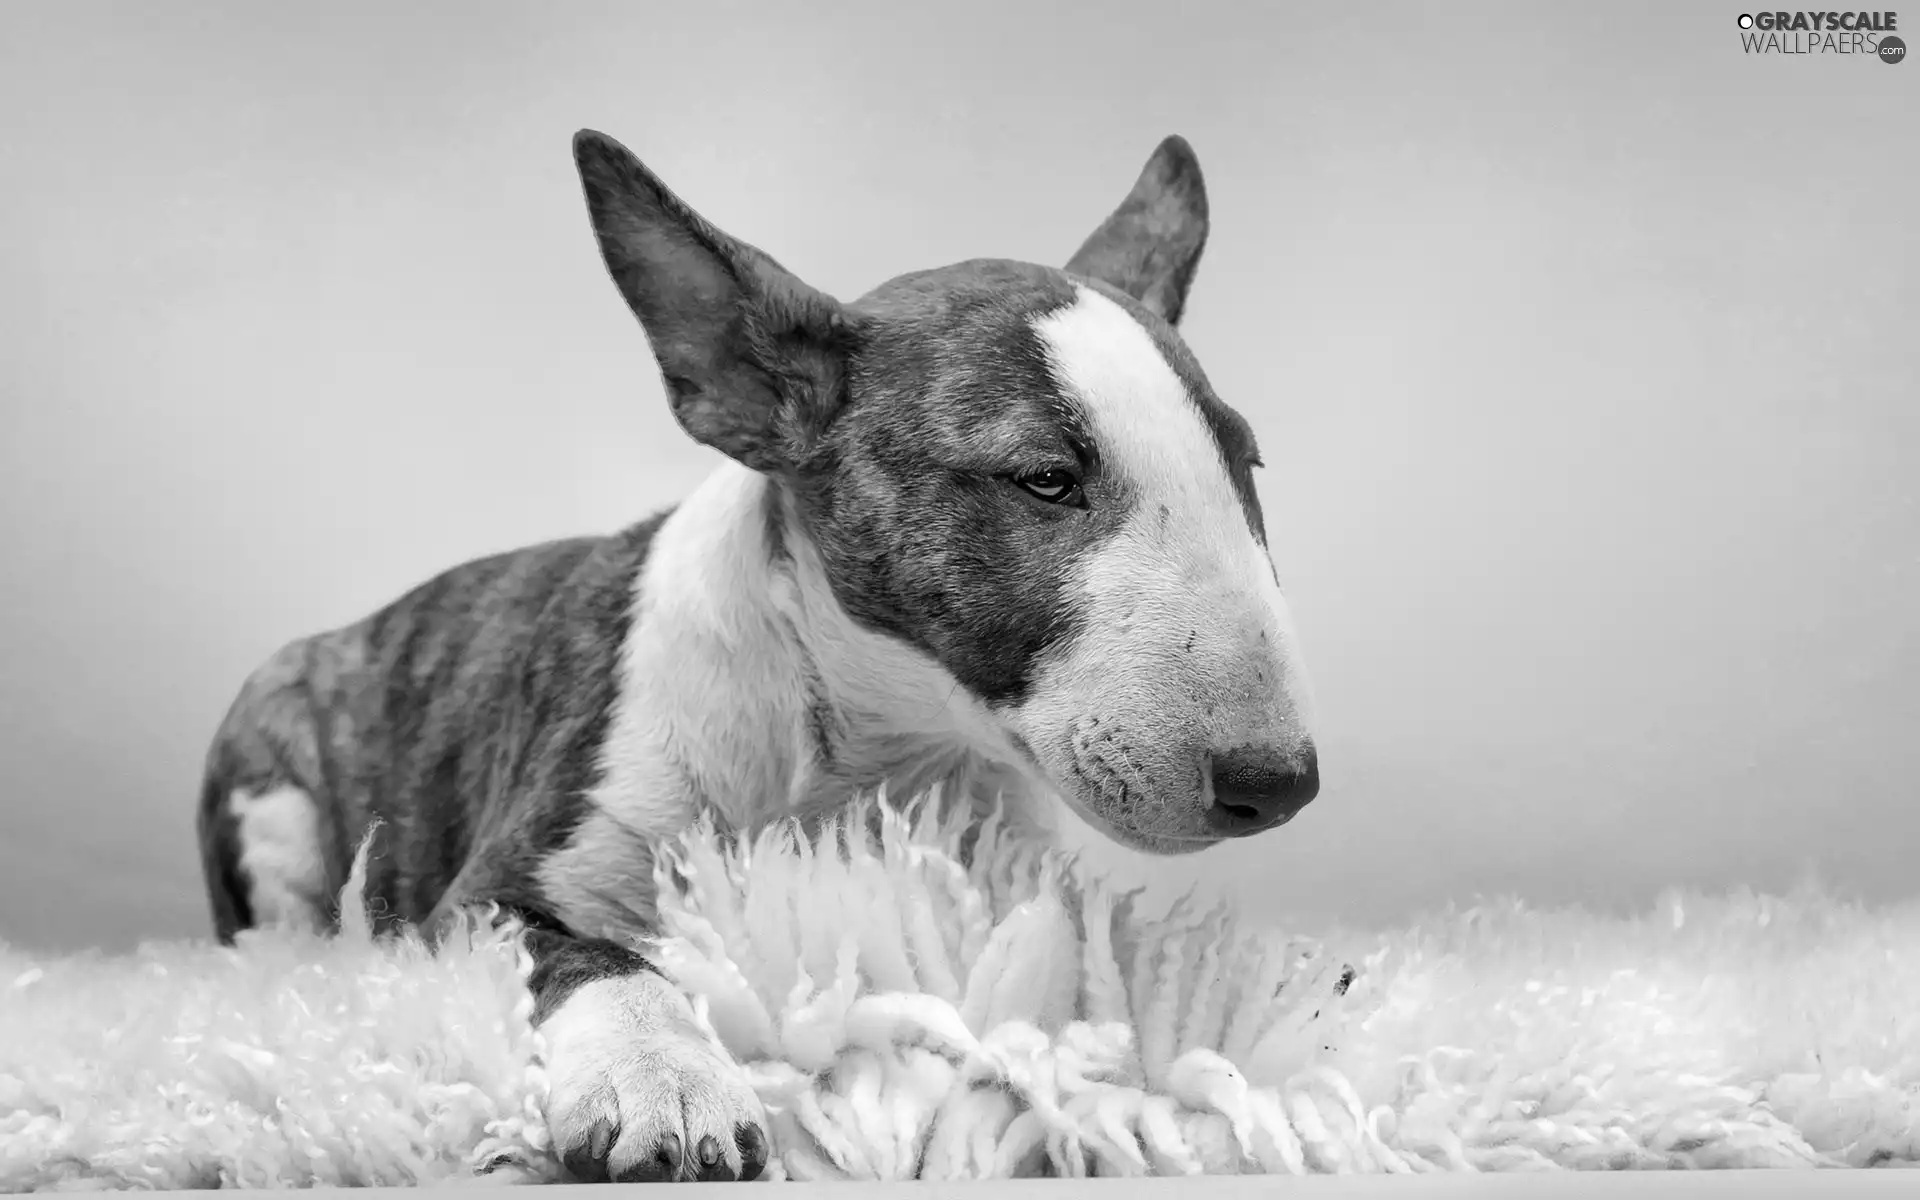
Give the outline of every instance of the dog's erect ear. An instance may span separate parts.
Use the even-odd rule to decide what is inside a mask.
[[[1185,306],[1187,293],[1208,238],[1208,206],[1200,167],[1191,146],[1179,135],[1164,138],[1143,169],[1128,196],[1082,246],[1065,267],[1068,272],[1103,282],[1129,295],[1173,325],[1178,323]]]
[[[611,276],[642,325],[660,367],[675,418],[692,437],[759,471],[777,471],[794,464],[811,435],[825,425],[844,398],[845,350],[851,339],[851,319],[834,299],[805,285],[764,253],[717,230],[671,192],[624,146],[599,132],[581,130],[572,143],[594,231]]]

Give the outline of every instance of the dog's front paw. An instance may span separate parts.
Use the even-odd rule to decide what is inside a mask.
[[[662,976],[647,972],[585,983],[558,1006],[540,1027],[546,1039],[549,1082],[548,1124],[556,1150],[568,1172],[580,1181],[754,1180],[765,1170],[768,1152],[765,1117],[760,1102],[739,1066],[698,1028],[686,997]]]

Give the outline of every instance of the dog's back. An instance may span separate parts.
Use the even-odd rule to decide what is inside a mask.
[[[292,642],[252,673],[225,717],[208,754],[197,820],[202,861],[217,937],[229,942],[240,929],[270,923],[328,929],[357,844],[376,821],[381,829],[369,866],[370,908],[384,924],[425,920],[461,868],[477,831],[502,815],[487,811],[487,797],[501,793],[494,771],[527,768],[526,744],[544,729],[548,735],[595,720],[595,692],[611,686],[612,654],[624,632],[626,599],[657,518],[614,538],[571,538],[482,558],[445,571],[360,622]],[[566,672],[568,688],[527,686],[556,671]],[[546,762],[543,769],[585,771],[592,764]],[[515,701],[528,694],[541,698],[533,711]]]

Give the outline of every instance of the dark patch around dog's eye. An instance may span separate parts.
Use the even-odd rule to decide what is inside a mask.
[[[1039,495],[1015,489],[1014,481],[1064,469],[1083,487],[1097,478],[1099,457],[1084,416],[1062,392],[1032,322],[1075,301],[1076,292],[1059,273],[1017,264],[979,263],[948,269],[964,283],[942,296],[909,278],[872,304],[876,352],[855,356],[850,377],[858,401],[833,434],[834,454],[799,481],[802,517],[822,552],[834,592],[854,620],[919,647],[941,662],[969,692],[994,708],[1023,701],[1042,658],[1075,638],[1082,618],[1072,593],[1074,573],[1096,546],[1121,528],[1127,511],[1123,500],[1080,508],[1055,505],[1054,479],[1044,480]]]

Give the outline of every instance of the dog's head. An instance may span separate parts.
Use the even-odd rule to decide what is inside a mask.
[[[1319,789],[1307,685],[1272,562],[1251,471],[1260,464],[1249,425],[1217,396],[1175,328],[1208,233],[1207,205],[1197,161],[1183,139],[1164,140],[1125,199],[1062,269],[983,260],[906,275],[847,305],[803,284],[766,255],[708,225],[614,140],[582,131],[574,145],[594,228],[612,276],[649,335],[677,421],[696,439],[780,481],[841,605],[856,622],[929,654],[997,720],[1011,745],[1094,827],[1137,850],[1177,854],[1289,820]]]

